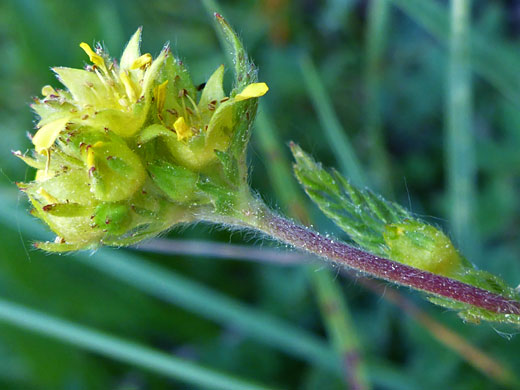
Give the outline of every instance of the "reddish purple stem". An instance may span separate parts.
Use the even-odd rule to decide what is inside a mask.
[[[267,224],[264,231],[274,237],[295,247],[328,259],[336,263],[385,280],[465,303],[497,313],[520,315],[520,302],[511,300],[507,298],[462,282],[421,270],[374,255],[340,242],[329,239],[312,230],[298,225],[293,222],[277,216],[273,215],[267,217]]]

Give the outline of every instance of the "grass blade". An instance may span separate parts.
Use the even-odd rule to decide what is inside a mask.
[[[142,260],[137,256],[118,250],[107,250],[99,250],[95,256],[89,257],[84,255],[76,257],[79,261],[104,273],[112,276],[166,302],[182,307],[203,317],[221,324],[225,324],[240,329],[243,333],[277,349],[320,366],[335,369],[337,365],[331,352],[323,342],[316,337],[276,318],[250,308],[216,291],[199,284],[171,271]]]
[[[342,364],[350,388],[359,390],[371,388],[368,379],[367,372],[367,368],[363,359],[361,346],[357,331],[345,299],[339,285],[335,280],[333,274],[328,270],[314,271],[313,279],[313,283],[320,305],[320,309],[325,320],[328,333],[331,340],[342,360]]]
[[[264,390],[273,388],[260,385],[213,370],[202,367],[196,364],[144,346],[136,343],[119,338],[61,319],[30,309],[15,303],[0,299],[0,320],[14,326],[34,332],[113,359],[140,367],[192,385],[225,390]]]
[[[513,50],[488,39],[477,31],[472,31],[467,34],[471,36],[471,43],[472,47],[471,54],[471,66],[477,74],[486,80],[505,96],[518,105],[520,101],[520,78],[517,71],[520,66],[520,56]],[[439,2],[419,0],[389,0],[396,6],[438,40],[445,47],[449,47],[450,33],[449,12]]]
[[[389,0],[371,0],[368,4],[368,21],[366,31],[365,53],[366,57],[365,76],[365,112],[364,123],[365,131],[369,138],[371,147],[369,150],[369,162],[371,166],[371,172],[377,188],[381,189],[383,193],[389,195],[393,193],[391,176],[391,172],[388,154],[386,150],[383,129],[382,117],[381,86],[383,74],[383,58],[385,49],[388,24],[389,10]]]
[[[439,322],[395,289],[377,281],[364,278],[357,278],[357,283],[400,308],[404,312],[428,331],[438,342],[459,355],[476,369],[485,374],[497,382],[507,386],[519,383],[519,381],[506,364],[490,356],[484,351],[472,344],[462,336]],[[224,254],[218,252],[224,248],[219,245],[214,247],[212,243],[188,240],[162,240],[161,246],[165,253],[176,254],[186,254],[190,255],[239,260],[244,260],[244,248],[240,245],[226,244],[227,248]],[[271,249],[261,248],[249,260],[265,263],[267,257],[272,263],[280,266],[304,264],[312,259],[301,253],[294,253],[289,262],[285,256],[278,256],[283,254]],[[371,373],[370,377],[376,380],[374,373],[375,365],[371,361],[369,367]],[[209,245],[214,250],[206,250],[205,245]],[[345,272],[346,277],[351,275]],[[190,249],[186,249],[189,245]]]
[[[195,239],[169,239],[157,238],[139,244],[137,249],[142,252],[159,253],[169,255],[177,255],[192,256],[225,259],[237,259],[243,261],[247,261],[269,263],[289,266],[300,265],[302,261],[302,257],[300,253],[282,250],[275,248],[254,247],[249,245],[233,244],[221,242],[213,242]]]
[[[262,154],[270,163],[265,165],[269,179],[282,206],[294,217],[307,224],[310,223],[306,207],[305,201],[301,195],[301,190],[293,175],[290,162],[286,156],[284,148],[284,144],[276,132],[271,119],[266,110],[266,106],[261,104],[256,120],[256,128],[253,134],[254,139],[258,145]]]
[[[451,30],[449,64],[447,79],[446,121],[446,137],[445,142],[447,159],[448,193],[450,222],[456,239],[462,251],[470,257],[479,252],[475,246],[478,241],[475,230],[473,213],[476,195],[476,173],[475,150],[472,128],[472,102],[469,35],[470,7],[471,2],[467,0],[451,0]]]

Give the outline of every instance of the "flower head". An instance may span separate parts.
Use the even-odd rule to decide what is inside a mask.
[[[119,62],[113,59],[98,44],[94,49],[84,42],[80,44],[90,63],[83,69],[58,67],[53,69],[64,88],[42,87],[42,98],[35,99],[32,108],[40,118],[32,141],[34,148],[32,155],[14,154],[36,169],[35,180],[18,185],[28,196],[34,208],[33,214],[43,220],[58,236],[55,243],[37,243],[40,248],[58,251],[94,247],[100,244],[124,245],[158,233],[176,223],[191,220],[198,213],[216,211],[222,203],[219,193],[229,192],[245,182],[244,147],[256,108],[256,99],[268,91],[266,83],[256,83],[256,72],[242,51],[241,68],[236,69],[235,87],[227,97],[223,88],[224,66],[219,66],[199,93],[183,63],[174,57],[167,45],[154,60],[151,54],[140,52],[141,29],[138,29],[128,43]],[[232,37],[236,51],[243,50],[229,26],[220,17],[219,22],[228,36]]]

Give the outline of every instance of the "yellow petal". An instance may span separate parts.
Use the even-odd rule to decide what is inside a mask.
[[[105,63],[103,57],[94,52],[88,44],[84,42],[83,41],[80,45],[80,46],[85,52],[89,57],[90,61],[99,67],[106,71]]]
[[[136,89],[132,81],[126,71],[122,71],[120,75],[120,78],[125,88],[126,92],[127,95],[130,101],[134,103],[136,102],[138,97],[136,91]]]
[[[184,117],[181,116],[176,120],[174,124],[174,128],[177,134],[177,139],[180,141],[190,138],[192,136],[192,132],[190,128],[186,123]]]
[[[34,136],[32,141],[35,146],[35,150],[39,153],[51,147],[61,131],[64,129],[69,119],[68,117],[66,118],[62,118],[49,123],[40,128]]]
[[[265,95],[269,89],[266,83],[262,82],[263,83],[254,83],[247,86],[239,93],[235,96],[234,101],[240,101],[258,97]]]
[[[160,115],[164,107],[166,96],[166,87],[168,83],[168,80],[166,80],[157,87],[157,91],[156,96],[158,112]]]
[[[152,55],[148,53],[146,53],[135,60],[129,68],[133,70],[138,69],[147,66],[152,63]]]

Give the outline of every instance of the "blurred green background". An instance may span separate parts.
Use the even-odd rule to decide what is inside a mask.
[[[239,33],[271,90],[264,98],[251,146],[252,184],[271,206],[339,237],[347,239],[310,204],[293,181],[288,180],[290,165],[287,144],[292,139],[318,158],[447,230],[474,263],[505,278],[512,286],[520,282],[520,2],[516,0],[489,1],[385,0],[241,0],[203,1],[157,0],[141,1],[1,0],[0,5],[0,199],[0,389],[250,389],[254,388],[313,389],[370,388],[377,389],[481,389],[518,388],[512,373],[520,371],[518,331],[489,325],[464,324],[454,314],[430,305],[417,294],[383,287],[328,271],[317,261],[293,266],[202,256],[152,253],[125,249],[62,256],[50,255],[31,249],[31,240],[52,237],[28,212],[28,204],[13,184],[34,174],[9,152],[30,148],[26,134],[34,129],[35,119],[28,105],[44,84],[59,85],[49,68],[56,65],[81,67],[87,60],[78,43],[102,41],[113,57],[119,57],[126,41],[139,25],[144,26],[143,52],[158,53],[165,41],[170,41],[174,52],[188,65],[196,84],[203,82],[220,63],[227,63],[209,12],[216,6]],[[170,232],[168,239],[194,239],[269,248],[275,245],[256,236],[200,225]],[[471,6],[471,26],[468,30],[463,10]],[[200,252],[202,245],[188,243],[191,249]],[[450,18],[451,6],[461,11]]]

